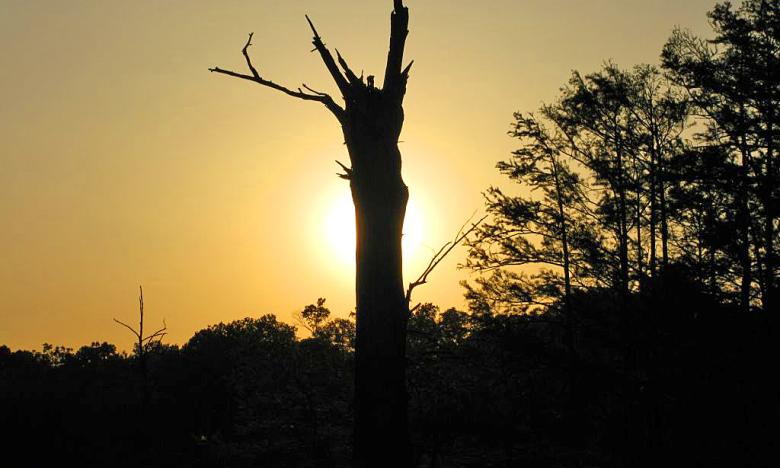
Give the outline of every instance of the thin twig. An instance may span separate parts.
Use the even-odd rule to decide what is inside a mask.
[[[444,244],[432,258],[423,272],[414,282],[410,283],[406,293],[406,299],[407,305],[411,302],[412,292],[417,287],[427,283],[428,277],[432,272],[449,253],[480,225],[487,217],[486,215],[476,222],[472,224],[468,230],[463,231],[476,214],[475,213],[461,226],[453,240]],[[410,310],[411,313],[418,308],[419,304]]]

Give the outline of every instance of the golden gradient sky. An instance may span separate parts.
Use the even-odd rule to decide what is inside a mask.
[[[353,267],[339,259],[325,233],[328,216],[348,192],[347,182],[337,179],[334,159],[348,160],[336,121],[316,104],[296,101],[271,90],[207,72],[211,65],[244,70],[240,50],[248,32],[255,31],[254,62],[265,77],[295,87],[302,81],[315,88],[334,91],[327,74],[311,46],[304,13],[310,14],[329,47],[338,47],[356,69],[381,77],[388,39],[390,0],[116,1],[0,0],[0,343],[15,348],[38,348],[44,342],[77,346],[101,339],[129,349],[132,337],[110,319],[135,322],[137,286],[143,283],[150,328],[167,318],[170,342],[179,343],[209,324],[268,313],[289,321],[293,312],[323,296],[339,316],[353,309]],[[482,208],[481,192],[490,184],[504,183],[493,167],[515,147],[506,132],[514,110],[529,111],[554,98],[572,70],[595,71],[606,58],[626,67],[641,62],[656,63],[662,46],[676,23],[708,36],[705,14],[713,0],[407,0],[411,15],[407,57],[415,61],[405,107],[407,116],[401,147],[412,202],[423,219],[417,254],[406,262],[407,278],[422,269],[431,250],[449,238],[472,212]],[[463,304],[459,281],[469,274],[454,267],[463,257],[462,249],[440,265],[428,285],[416,290],[416,299],[449,307]]]

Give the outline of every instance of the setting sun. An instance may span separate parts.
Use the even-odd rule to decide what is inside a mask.
[[[334,198],[329,207],[323,215],[321,232],[325,233],[327,240],[328,258],[344,265],[354,265],[355,259],[355,222],[354,207],[349,191],[345,190]],[[407,207],[404,225],[402,245],[404,261],[408,263],[419,250],[423,240],[424,233],[423,218],[414,202],[411,198]]]

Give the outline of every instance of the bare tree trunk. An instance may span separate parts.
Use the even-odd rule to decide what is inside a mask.
[[[618,196],[619,205],[618,210],[619,236],[620,290],[624,300],[628,300],[629,286],[628,231],[627,211],[626,188],[623,159],[622,145],[619,135],[617,141],[616,153]],[[620,131],[616,124],[616,135]]]
[[[578,370],[579,366],[575,340],[575,318],[573,312],[572,301],[571,260],[569,240],[568,220],[565,208],[563,189],[559,174],[559,166],[554,154],[551,158],[551,164],[555,183],[557,207],[558,211],[562,252],[564,280],[564,339],[567,350],[568,358],[569,396],[567,403],[567,414],[569,430],[572,440],[580,435],[582,416],[580,404],[580,392],[578,382]]]
[[[738,197],[737,201],[738,205],[737,222],[739,230],[739,254],[741,271],[740,292],[740,304],[743,311],[747,313],[750,309],[750,301],[752,281],[752,268],[750,250],[750,219],[747,195],[747,180],[746,169],[743,166]]]
[[[656,189],[657,183],[657,169],[656,167],[657,161],[655,145],[655,136],[653,136],[651,155],[650,172],[649,176],[650,184],[650,241],[650,257],[649,262],[650,278],[654,280],[656,275],[657,252],[656,249],[656,239],[657,201]]]
[[[635,152],[633,156],[633,161],[636,179],[635,184],[636,197],[635,198],[636,205],[635,210],[637,253],[637,271],[640,289],[644,283],[644,254],[642,242],[642,181],[641,183],[642,177],[640,166]]]
[[[774,165],[774,130],[773,126],[774,114],[774,110],[769,110],[770,114],[767,126],[766,183],[763,191],[764,197],[764,223],[765,263],[764,280],[766,293],[762,299],[763,311],[770,312],[774,306],[775,299],[775,251],[774,247],[775,235],[774,221],[775,217],[774,198],[776,179]]]
[[[356,325],[355,416],[353,466],[357,468],[406,468],[412,464],[407,418],[407,396],[405,386],[405,360],[406,328],[409,312],[402,277],[402,230],[408,198],[408,190],[401,177],[401,157],[397,143],[405,120],[402,106],[411,64],[401,69],[408,28],[409,13],[401,0],[393,0],[390,43],[382,88],[376,87],[373,76],[357,77],[337,49],[335,59],[323,42],[311,20],[307,19],[314,35],[313,44],[339,89],[345,103],[342,107],[329,95],[303,85],[303,89],[291,89],[264,78],[253,65],[247,51],[252,39],[252,34],[242,50],[251,75],[214,67],[210,71],[254,82],[302,100],[317,102],[325,106],[339,121],[350,157],[351,169],[339,163],[345,172],[339,176],[350,181],[356,220]]]
[[[749,153],[747,145],[745,106],[741,102],[740,107],[741,125],[739,139],[741,161],[740,168],[740,178],[737,197],[737,224],[739,231],[739,252],[741,271],[740,296],[740,304],[743,312],[750,312],[750,307],[752,280],[752,265],[750,251],[750,229],[751,219],[749,209],[749,169],[748,164]]]
[[[668,213],[666,199],[665,168],[663,152],[659,152],[657,161],[658,167],[658,181],[659,211],[661,226],[661,233],[662,255],[661,267],[664,269],[668,266],[669,261],[668,240],[669,242],[668,221]]]
[[[407,397],[405,385],[405,350],[408,310],[402,277],[402,229],[409,192],[400,175],[400,154],[394,142],[377,142],[377,148],[367,150],[350,147],[353,163],[351,188],[355,207],[357,231],[356,268],[357,329],[356,342],[354,467],[406,467],[411,465],[411,453],[407,427]]]
[[[637,104],[637,107],[644,109],[646,122],[645,127],[649,134],[649,153],[650,159],[647,173],[649,205],[649,232],[648,237],[649,249],[648,268],[650,281],[655,280],[657,271],[658,258],[657,247],[659,212],[658,194],[660,149],[662,145],[659,126],[656,121],[656,99],[658,90],[654,76],[651,74],[644,78],[644,93],[646,100]],[[637,184],[640,188],[642,184]]]

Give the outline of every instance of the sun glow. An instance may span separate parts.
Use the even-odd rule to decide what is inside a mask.
[[[345,264],[353,265],[355,261],[355,230],[354,207],[350,194],[348,192],[343,195],[339,195],[331,204],[323,221],[329,249],[331,253],[330,257],[339,262]],[[423,237],[423,219],[415,203],[410,199],[407,207],[404,225],[402,243],[404,262],[406,263],[413,258],[422,243]]]

